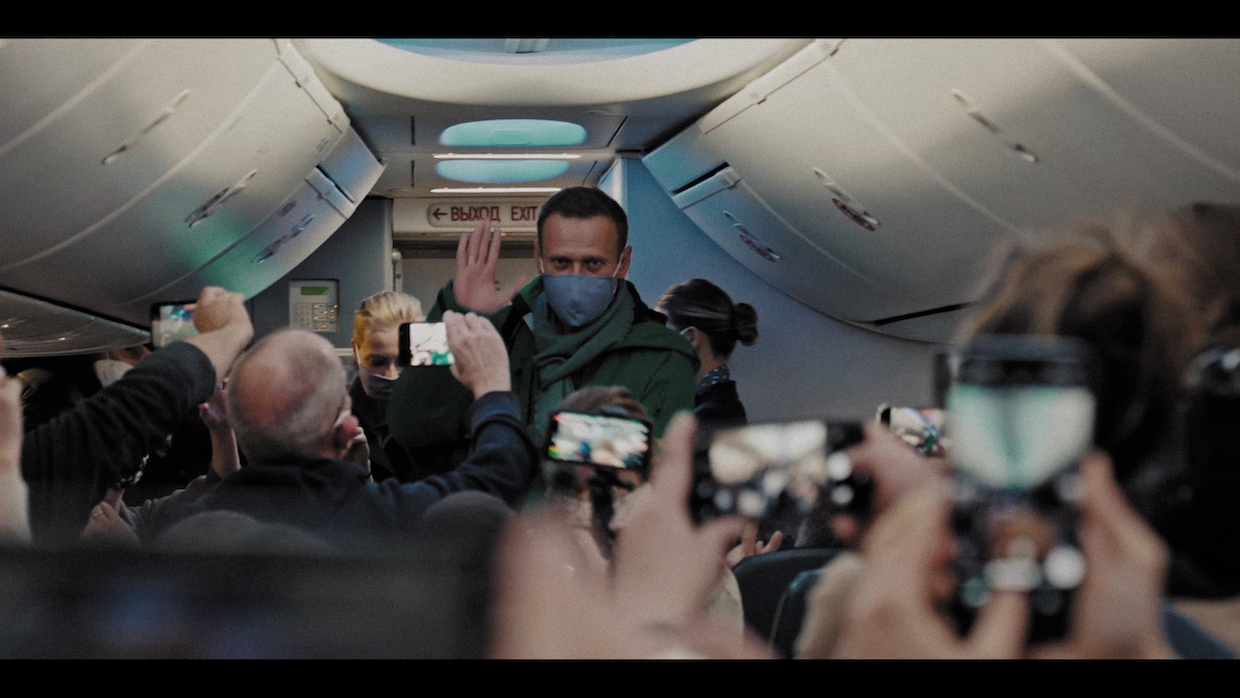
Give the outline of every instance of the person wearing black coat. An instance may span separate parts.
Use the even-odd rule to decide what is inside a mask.
[[[756,309],[746,303],[734,304],[728,294],[712,283],[703,279],[693,279],[670,287],[656,302],[656,309],[667,316],[667,326],[680,332],[697,350],[702,365],[697,375],[695,414],[699,421],[733,422],[746,423],[747,416],[738,394],[736,382],[732,380],[727,363],[738,341],[746,346],[754,344],[758,337]]]

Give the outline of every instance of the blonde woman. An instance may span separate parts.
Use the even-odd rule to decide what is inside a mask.
[[[358,371],[349,391],[352,402],[352,412],[358,419],[367,437],[372,478],[377,481],[389,478],[400,478],[406,468],[399,457],[395,465],[385,450],[389,437],[387,418],[387,404],[393,386],[402,369],[397,360],[399,327],[403,323],[424,321],[425,317],[419,299],[402,293],[387,291],[370,296],[363,301],[355,316],[352,346]]]

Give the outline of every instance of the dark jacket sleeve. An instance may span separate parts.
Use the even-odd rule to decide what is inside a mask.
[[[206,355],[191,344],[175,343],[153,353],[118,381],[51,421],[23,435],[22,472],[29,488],[29,512],[35,542],[74,540],[87,521],[90,509],[101,500],[108,487],[137,468],[153,440],[166,437],[189,411],[209,398],[215,383],[216,373]]]
[[[183,488],[163,497],[147,500],[137,507],[128,508],[129,516],[128,521],[142,543],[147,544],[179,518],[179,509],[193,503],[211,491],[213,487],[221,481],[220,477],[211,469],[207,474],[198,477],[191,481]]]
[[[422,510],[448,494],[467,490],[484,492],[496,496],[515,508],[520,504],[532,479],[538,460],[538,452],[520,422],[516,398],[511,392],[491,392],[474,401],[470,409],[470,420],[475,448],[473,456],[449,473],[429,477],[416,483],[401,485]],[[420,511],[413,514],[420,516]]]
[[[663,352],[658,363],[650,373],[650,379],[638,398],[649,414],[655,436],[661,439],[674,414],[683,411],[692,411],[695,406],[695,369],[690,358],[684,355],[669,351]]]

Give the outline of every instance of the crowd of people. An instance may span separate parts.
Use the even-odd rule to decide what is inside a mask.
[[[832,556],[811,591],[796,654],[809,658],[1089,657],[1156,658],[1189,654],[1166,630],[1169,597],[1227,599],[1240,594],[1240,450],[1231,429],[1240,412],[1240,207],[1199,203],[1167,215],[1142,238],[1125,239],[1095,226],[1049,246],[1014,253],[962,339],[994,334],[1077,338],[1090,348],[1088,388],[1096,404],[1091,443],[1073,475],[1074,534],[1084,565],[1063,632],[1050,640],[1030,636],[1032,595],[996,582],[972,622],[953,613],[960,541],[952,513],[959,495],[950,454],[928,458],[876,425],[838,460],[869,483],[865,508],[832,507],[828,497],[778,532],[735,517],[695,522],[688,505],[707,456],[698,434],[747,423],[728,361],[735,349],[758,341],[757,311],[703,278],[676,284],[649,308],[626,277],[632,260],[624,209],[597,189],[578,186],[555,194],[539,210],[534,257],[541,275],[521,286],[498,283],[500,233],[485,220],[459,241],[455,275],[425,314],[417,298],[383,292],[364,300],[354,322],[352,379],[329,342],[313,332],[284,329],[258,340],[241,296],[213,286],[202,290],[192,317],[199,334],[153,351],[135,348],[92,358],[99,381],[81,395],[51,390],[47,372],[0,378],[0,538],[54,551],[86,547],[300,555],[409,556],[427,539],[450,539],[452,554],[476,558],[483,619],[461,617],[483,638],[475,653],[493,657],[775,657],[762,629],[745,628],[744,595],[731,569],[748,558],[822,546],[848,549]],[[647,424],[654,456],[619,467],[583,463],[552,468],[545,447],[553,415],[564,411]],[[203,469],[172,493],[149,497],[132,489],[149,458],[187,421],[201,420],[208,438],[196,442]],[[399,359],[401,324],[442,321],[453,360],[449,365],[409,367]]]

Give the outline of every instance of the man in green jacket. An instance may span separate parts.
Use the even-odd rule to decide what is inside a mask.
[[[486,315],[497,327],[508,345],[513,389],[521,408],[522,418],[536,444],[542,444],[551,411],[568,394],[587,386],[627,386],[650,414],[656,436],[660,436],[675,412],[694,408],[695,375],[700,362],[692,345],[676,332],[665,327],[665,317],[647,308],[626,276],[633,252],[627,241],[627,217],[621,206],[596,188],[576,187],[559,191],[544,203],[538,215],[535,256],[540,275],[522,289],[497,285],[500,233],[483,220],[458,246],[456,277],[441,290],[426,321],[438,322],[445,310]],[[388,406],[392,437],[422,461],[429,451],[438,465],[419,463],[413,472],[440,470],[461,457],[460,450],[448,459],[442,445],[462,442],[464,416],[471,399],[444,367],[417,367],[401,372]]]

